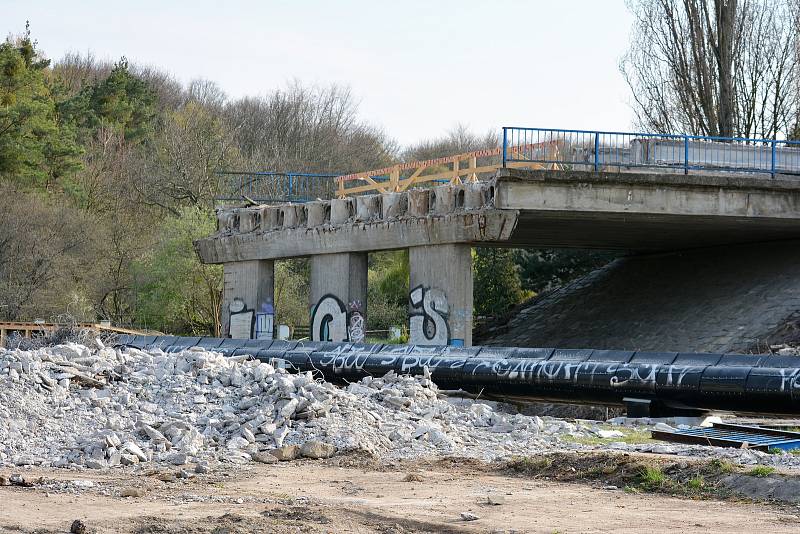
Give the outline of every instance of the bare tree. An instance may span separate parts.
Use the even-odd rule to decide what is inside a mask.
[[[403,152],[403,159],[407,161],[423,160],[497,147],[500,142],[496,132],[489,131],[482,135],[470,131],[467,125],[458,123],[449,129],[443,137],[425,140],[415,145],[406,148]]]
[[[280,90],[263,97],[247,97],[229,104],[225,111],[231,129],[235,134],[235,141],[248,167],[269,170],[319,172],[352,172],[384,166],[393,159],[396,148],[393,142],[379,129],[359,120],[357,104],[348,88],[333,85],[329,87],[307,87],[295,82],[284,90]]]
[[[631,88],[639,127],[656,132],[681,132],[710,136],[777,137],[790,135],[795,126],[798,106],[798,76],[796,0],[627,0],[635,19],[630,48],[621,61],[621,70]]]
[[[68,300],[70,292],[80,284],[80,274],[89,264],[84,255],[88,239],[88,218],[83,214],[61,203],[48,201],[17,189],[10,182],[1,182],[5,193],[0,199],[0,220],[4,222],[0,227],[0,300],[4,305],[0,310],[0,317],[7,320],[32,319],[33,314],[47,315],[63,310],[64,301]]]
[[[233,143],[233,138],[220,115],[220,109],[214,105],[204,105],[191,98],[176,111],[165,113],[151,145],[138,153],[139,163],[131,182],[138,193],[140,202],[167,210],[177,216],[179,205],[200,205],[212,208],[218,185],[217,171],[238,160],[238,153]],[[216,98],[206,93],[200,96],[206,98]]]

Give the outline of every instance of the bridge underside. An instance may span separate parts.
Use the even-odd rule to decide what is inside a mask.
[[[640,251],[660,251],[790,239],[796,239],[800,233],[797,220],[760,218],[668,215],[605,213],[600,216],[596,213],[553,211],[520,211],[516,227],[507,240],[496,245],[517,248],[557,247],[570,248]]]

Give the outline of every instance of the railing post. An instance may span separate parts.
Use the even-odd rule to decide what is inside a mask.
[[[684,135],[684,171],[687,176],[689,172],[689,137],[686,135]]]
[[[293,176],[292,174],[288,174],[288,192],[287,197],[291,200],[293,185]]]
[[[771,142],[771,177],[775,179],[776,173],[776,140],[773,139]]]
[[[502,167],[504,168],[506,167],[507,159],[507,127],[503,127],[503,131],[502,152]]]
[[[594,153],[594,171],[597,172],[599,171],[599,136],[600,136],[599,132],[595,132]]]

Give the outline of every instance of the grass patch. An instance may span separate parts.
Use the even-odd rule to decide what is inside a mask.
[[[727,460],[719,459],[713,459],[708,464],[711,470],[716,474],[723,475],[732,474],[737,470],[736,465],[731,462]]]
[[[565,482],[596,481],[606,485],[614,485],[629,493],[661,493],[690,498],[726,498],[731,492],[718,482],[725,476],[740,469],[733,464],[723,460],[688,462],[677,462],[666,459],[623,454],[593,453],[555,453],[544,456],[526,457],[517,457],[505,463],[505,468],[523,476],[540,477]]]
[[[777,470],[773,467],[769,466],[756,466],[746,473],[749,475],[756,477],[763,478],[767,477],[775,472]]]
[[[619,427],[607,426],[609,427],[601,427],[606,430],[618,430],[623,433],[623,437],[603,438],[595,435],[583,436],[579,436],[565,435],[559,438],[561,441],[581,444],[586,445],[606,445],[615,442],[623,442],[627,444],[640,444],[653,443],[657,441],[652,438],[649,430],[642,430]]]
[[[668,481],[668,479],[660,467],[645,465],[642,468],[639,474],[639,483],[649,489],[654,489],[663,488]]]
[[[534,474],[547,470],[552,466],[553,460],[547,456],[535,457],[519,457],[514,457],[507,462],[506,467],[514,471],[522,473]]]
[[[689,489],[696,491],[702,490],[706,485],[705,479],[702,475],[698,475],[688,480],[686,484]]]

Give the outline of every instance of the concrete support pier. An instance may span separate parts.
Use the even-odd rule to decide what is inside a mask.
[[[473,287],[471,246],[462,244],[443,245],[410,247],[409,251],[410,271],[409,318],[410,328],[410,336],[409,343],[421,345],[439,345],[472,346]]]
[[[336,253],[315,255],[310,258],[311,277],[310,298],[310,336],[313,341],[348,341],[356,343],[363,341],[366,333],[368,258],[368,253]]]
[[[270,260],[250,260],[224,263],[224,283],[222,309],[222,336],[238,339],[272,339],[274,326],[274,262]]]

